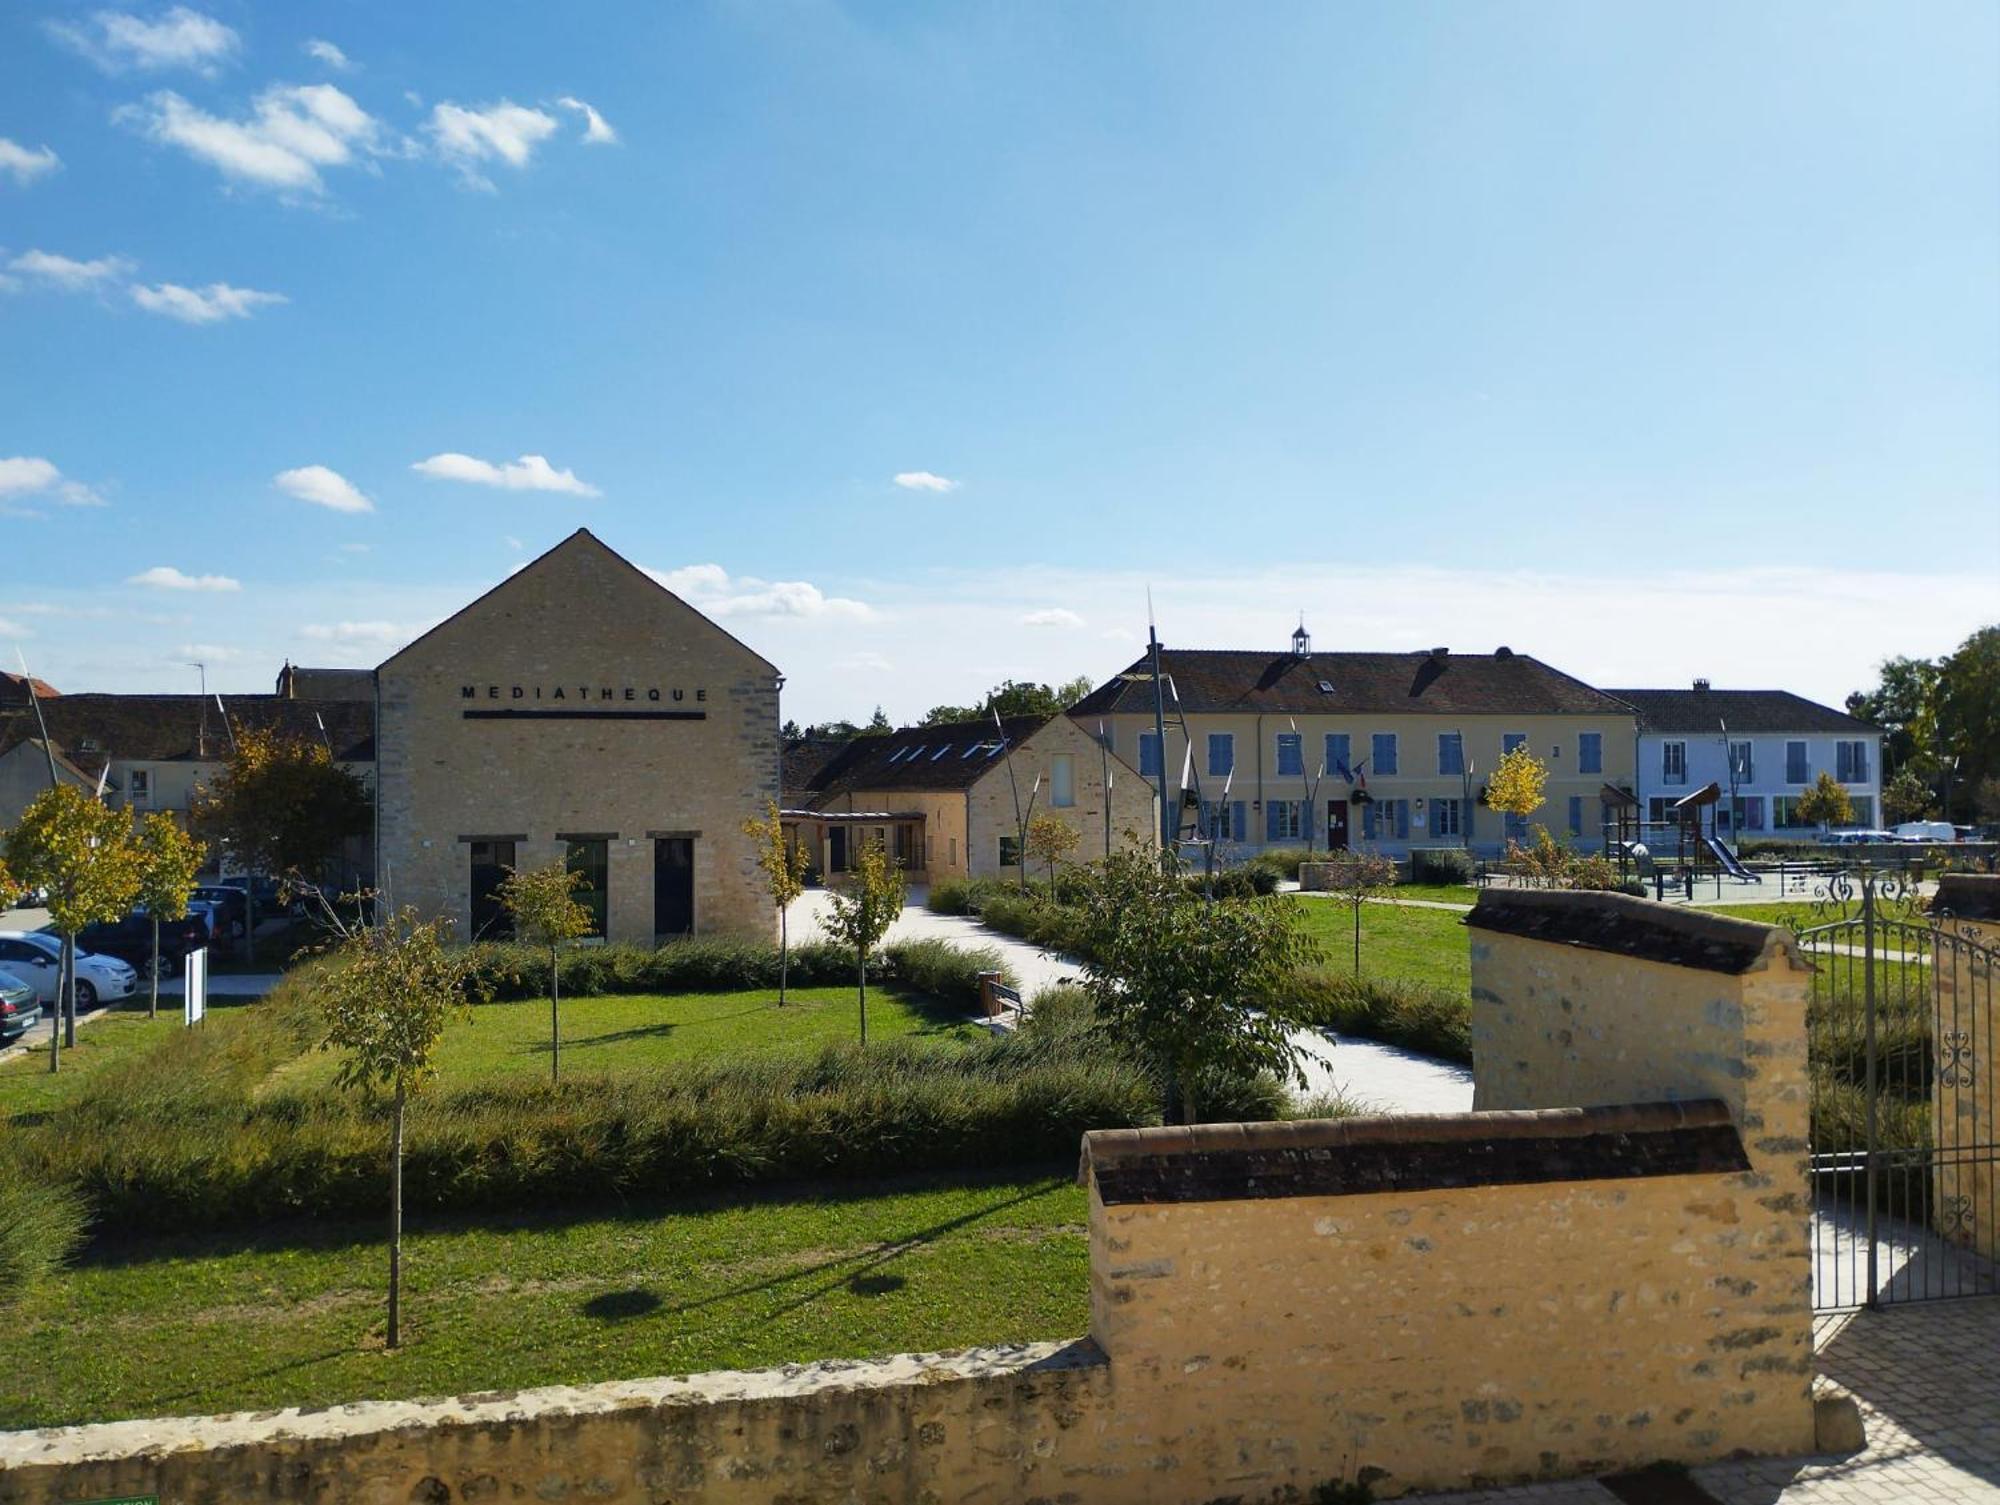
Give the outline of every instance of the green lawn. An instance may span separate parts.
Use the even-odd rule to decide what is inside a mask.
[[[9,1120],[47,1112],[80,1093],[97,1074],[123,1065],[183,1028],[179,999],[163,999],[158,1019],[148,1020],[143,997],[123,1004],[78,1026],[75,1046],[62,1050],[60,1072],[49,1073],[49,1051],[45,1037],[37,1047],[0,1062],[0,1116]],[[216,1009],[226,1006],[218,999]]]
[[[1383,897],[1391,899],[1406,899],[1461,904],[1469,907],[1476,902],[1479,891],[1470,885],[1442,884],[1400,883],[1384,892]]]
[[[674,1061],[790,1049],[810,1049],[859,1038],[859,1012],[854,988],[793,989],[785,1006],[776,1005],[774,989],[708,994],[582,996],[561,1001],[564,1074],[595,1074],[644,1070]],[[447,1028],[437,1059],[440,1079],[458,1086],[481,1077],[512,1075],[546,1076],[550,1069],[550,1013],[547,999],[484,1004]],[[868,996],[870,1042],[906,1035],[971,1040],[979,1030],[954,1011],[897,989],[871,987]],[[290,1087],[330,1085],[339,1060],[333,1054],[313,1051],[286,1064],[270,1080]]]
[[[1089,1326],[1084,1196],[1067,1176],[781,1202],[732,1201],[571,1222],[525,1220],[503,1228],[417,1226],[406,1239],[405,1345],[393,1354],[381,1348],[386,1252],[376,1228],[313,1228],[247,1248],[153,1241],[130,1263],[114,1248],[41,1286],[0,1325],[0,1428],[573,1383],[1081,1335]]]
[[[1468,935],[1461,913],[1378,904],[1362,905],[1361,970],[1365,975],[1425,982],[1468,996],[1470,987]],[[1330,966],[1343,969],[1352,965],[1352,911],[1346,903],[1332,899],[1302,896],[1294,900],[1305,914],[1307,932],[1320,942]]]

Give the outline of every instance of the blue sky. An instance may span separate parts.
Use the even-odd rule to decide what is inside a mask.
[[[580,524],[668,580],[787,670],[789,714],[916,714],[1005,677],[1113,673],[1142,640],[1149,583],[1169,642],[1280,647],[1302,608],[1322,648],[1517,647],[1602,683],[1777,684],[1836,699],[1887,653],[1945,651],[2000,604],[2000,8],[1972,5],[685,5],[305,4],[19,5],[0,15],[0,632],[64,689],[193,688],[195,656],[222,689],[264,689],[280,660],[369,664]]]

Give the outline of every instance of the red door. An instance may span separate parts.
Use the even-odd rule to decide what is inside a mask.
[[[1349,805],[1344,799],[1328,800],[1326,839],[1327,848],[1330,852],[1346,850],[1349,845]]]

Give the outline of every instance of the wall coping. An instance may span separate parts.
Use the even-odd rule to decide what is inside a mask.
[[[520,1425],[552,1418],[650,1412],[733,1402],[788,1400],[825,1394],[891,1391],[929,1384],[1004,1380],[1104,1367],[1109,1360],[1094,1341],[1086,1339],[895,1355],[871,1360],[829,1360],[756,1371],[731,1371],[408,1400],[351,1402],[332,1406],[111,1422],[0,1433],[0,1478],[12,1469],[70,1467],[193,1450],[211,1452],[333,1440],[408,1429]]]
[[[1725,1104],[1713,1098],[1680,1102],[1432,1115],[1385,1115],[1343,1119],[1089,1131],[1083,1138],[1078,1176],[1107,1205],[1378,1194],[1483,1186],[1733,1172],[1748,1169],[1748,1161]]]
[[[1465,922],[1470,928],[1611,953],[1671,965],[1735,975],[1767,969],[1782,960],[1798,971],[1810,970],[1788,929],[1623,894],[1595,891],[1490,889],[1483,891]]]
[[[1950,873],[1940,876],[1938,889],[1930,905],[1932,914],[1972,920],[2000,920],[2000,875]]]

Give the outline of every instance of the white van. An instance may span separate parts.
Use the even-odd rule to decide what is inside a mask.
[[[1893,828],[1893,834],[1898,841],[1913,842],[1949,842],[1956,838],[1955,828],[1950,822],[1941,820],[1927,820],[1900,823]]]

